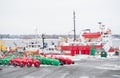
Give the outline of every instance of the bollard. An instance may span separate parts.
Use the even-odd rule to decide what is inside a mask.
[[[90,55],[93,55],[94,57],[95,53],[95,50],[93,44],[90,50]]]
[[[101,57],[107,57],[107,52],[103,51],[102,53],[101,51]]]

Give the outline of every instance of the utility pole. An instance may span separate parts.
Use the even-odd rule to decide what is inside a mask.
[[[76,29],[75,24],[76,26],[75,21],[75,11],[73,11],[73,16],[74,28],[74,42],[76,39]]]

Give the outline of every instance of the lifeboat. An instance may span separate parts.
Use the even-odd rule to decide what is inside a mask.
[[[99,32],[84,32],[82,36],[85,38],[99,38],[101,35],[101,33]]]

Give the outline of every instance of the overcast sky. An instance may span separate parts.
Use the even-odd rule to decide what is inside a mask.
[[[112,33],[115,34],[120,34],[120,0],[0,0],[0,34],[35,34],[35,30],[36,28],[38,29],[38,33],[40,34],[44,33],[45,34],[66,34],[70,33],[73,29],[73,9],[76,13],[76,30],[77,34],[79,34],[81,30],[88,28],[92,29],[93,31],[98,30],[99,27],[98,22],[101,21],[103,25],[104,25],[107,27],[112,29]]]

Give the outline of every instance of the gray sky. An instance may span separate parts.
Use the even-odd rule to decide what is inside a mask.
[[[39,35],[40,34],[42,33],[47,34],[67,34],[73,30],[73,10],[77,11],[76,12],[76,27],[77,33],[80,33],[81,30],[88,28],[92,29],[93,31],[98,30],[99,27],[98,22],[100,21],[107,27],[112,29],[112,33],[115,34],[120,34],[120,0],[0,0],[0,34],[33,34],[35,33],[35,29],[38,28]]]

